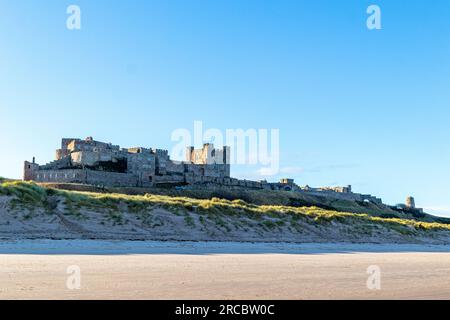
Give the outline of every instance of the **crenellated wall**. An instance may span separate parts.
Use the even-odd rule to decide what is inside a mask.
[[[217,185],[251,189],[280,190],[305,193],[339,199],[358,201],[368,201],[381,204],[381,199],[368,195],[357,194],[352,192],[351,186],[341,187],[326,187],[320,188],[300,187],[291,179],[287,178],[275,183],[264,181],[241,180],[230,177],[230,166],[229,162],[230,150],[228,146],[217,150],[213,144],[205,144],[202,149],[195,149],[191,146],[187,150],[187,161],[183,162],[171,160],[167,150],[137,147],[131,148],[120,148],[119,146],[93,140],[91,136],[84,140],[78,139],[62,139],[61,148],[56,151],[56,160],[41,166],[33,162],[24,162],[24,181],[76,183],[106,186],[141,187],[149,187],[165,185],[191,185],[200,184],[204,186]]]

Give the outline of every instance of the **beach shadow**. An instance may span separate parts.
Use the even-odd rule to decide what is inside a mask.
[[[114,241],[92,240],[20,240],[16,241],[0,241],[0,255],[12,254],[23,255],[212,255],[235,254],[274,254],[307,255],[340,254],[379,253],[450,253],[450,245],[399,244],[363,244],[341,243],[266,243],[232,242],[152,241]]]

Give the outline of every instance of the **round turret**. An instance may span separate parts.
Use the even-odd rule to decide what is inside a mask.
[[[405,203],[407,208],[409,208],[414,209],[415,207],[415,200],[412,196],[408,196],[406,199],[406,203]]]

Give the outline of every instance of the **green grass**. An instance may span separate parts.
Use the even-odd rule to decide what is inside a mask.
[[[195,228],[195,222],[193,218],[187,213],[186,214],[184,218],[185,224],[190,227]]]
[[[139,215],[157,208],[163,208],[178,215],[185,214],[185,223],[189,226],[195,226],[194,220],[188,213],[195,213],[216,222],[218,226],[230,230],[223,217],[238,216],[247,217],[255,221],[260,220],[264,217],[271,217],[271,222],[263,221],[264,226],[271,229],[284,226],[286,222],[302,220],[315,225],[326,225],[336,222],[351,225],[380,225],[404,234],[411,234],[418,230],[450,230],[450,225],[446,224],[425,222],[407,219],[378,217],[365,214],[333,211],[315,207],[297,207],[282,205],[263,205],[251,204],[239,199],[233,200],[222,199],[215,197],[211,199],[200,199],[178,196],[159,195],[151,194],[139,195],[111,194],[88,192],[68,191],[43,187],[34,183],[17,181],[7,181],[3,180],[0,184],[0,195],[13,197],[12,203],[29,207],[40,208],[48,208],[51,197],[58,197],[72,210],[78,210],[82,208],[106,212],[110,220],[117,224],[124,223],[120,214],[122,208],[127,208],[129,212]]]
[[[50,205],[49,201],[49,197],[57,191],[51,189],[43,188],[35,184],[31,183],[27,183],[19,181],[12,181],[4,179],[5,180],[0,181],[0,195],[12,196],[13,198],[11,205],[15,207],[20,207],[27,208],[31,209],[35,207],[41,207],[48,210]]]
[[[363,213],[374,215],[387,214],[398,214],[385,205],[381,205],[369,203],[358,203],[354,201],[344,200],[339,200],[326,197],[295,192],[268,190],[254,190],[219,186],[206,188],[193,186],[186,189],[180,190],[169,188],[153,188],[149,189],[141,188],[135,188],[115,187],[103,189],[99,189],[93,186],[68,184],[49,183],[41,185],[62,189],[78,191],[108,193],[143,195],[146,193],[151,193],[155,195],[163,195],[175,197],[184,197],[207,200],[214,198],[230,200],[241,200],[245,202],[260,205],[278,205],[299,207],[314,206],[324,209],[346,212]]]

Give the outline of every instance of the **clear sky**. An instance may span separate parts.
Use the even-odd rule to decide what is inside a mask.
[[[449,0],[385,1],[346,0],[312,1],[229,0],[111,1],[3,0],[0,5],[0,175],[20,179],[23,160],[35,157],[40,164],[51,161],[62,137],[93,137],[98,140],[129,146],[172,148],[171,132],[178,128],[192,129],[194,120],[202,120],[206,128],[280,128],[281,173],[269,179],[292,175],[300,185],[320,186],[352,184],[355,191],[380,196],[387,203],[403,202],[407,195],[415,196],[417,205],[450,217],[450,4]],[[371,4],[379,4],[382,14],[382,30],[368,30],[366,9]],[[67,7],[76,3],[81,9],[81,30],[66,29]],[[254,168],[232,168],[232,174],[239,177],[259,178]]]

